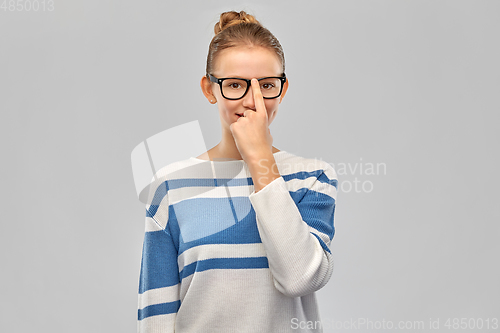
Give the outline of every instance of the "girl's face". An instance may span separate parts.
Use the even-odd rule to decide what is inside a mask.
[[[213,75],[218,78],[235,77],[248,79],[282,75],[282,66],[276,54],[271,50],[261,47],[238,46],[229,48],[221,51],[216,59]],[[228,131],[230,124],[238,120],[240,114],[247,110],[256,110],[256,105],[251,86],[243,98],[236,100],[228,100],[223,97],[220,90],[220,86],[216,83],[210,82],[211,90],[216,99],[218,106],[222,124]],[[286,92],[288,85],[288,79],[284,86],[280,97],[273,99],[264,99],[264,101],[268,116],[268,127],[276,116],[279,105]]]

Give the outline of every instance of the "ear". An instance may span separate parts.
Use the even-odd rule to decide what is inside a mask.
[[[213,104],[217,101],[216,100],[214,93],[213,95],[212,87],[211,83],[206,76],[203,76],[201,79],[200,84],[202,91],[205,96],[210,103]],[[211,100],[214,102],[210,102]]]
[[[287,76],[286,81],[285,83],[284,83],[282,92],[280,98],[280,102],[279,102],[280,104],[283,98],[284,98],[287,91],[289,82],[289,78]]]

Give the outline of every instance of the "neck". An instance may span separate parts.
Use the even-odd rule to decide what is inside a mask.
[[[219,144],[212,149],[214,149],[214,153],[217,157],[222,158],[228,158],[241,160],[243,159],[237,147],[233,136],[229,129],[227,132],[225,129],[222,133],[222,138]]]

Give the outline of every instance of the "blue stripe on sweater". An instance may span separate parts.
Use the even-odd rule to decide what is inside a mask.
[[[236,187],[243,186],[254,185],[253,180],[250,176],[246,178],[221,178],[217,179],[207,178],[191,178],[167,180],[160,184],[156,190],[152,200],[151,199],[148,216],[153,217],[156,213],[159,205],[169,190],[173,189],[177,189],[185,187],[207,187],[209,189],[220,186]],[[321,182],[328,183],[337,188],[337,180],[335,179],[330,180],[324,173],[324,170],[319,169],[310,172],[304,171],[285,175],[281,175],[286,182],[294,179],[304,180],[311,177],[319,178],[317,179]]]
[[[139,285],[139,293],[141,294],[150,289],[173,286],[179,284],[178,267],[172,267],[172,263],[177,263],[177,254],[171,236],[163,230],[157,231],[145,232],[143,246]]]
[[[215,258],[197,261],[185,266],[179,275],[181,280],[195,272],[199,272],[211,269],[254,269],[269,268],[268,263],[267,257],[249,257],[247,258]]]
[[[297,206],[301,214],[303,220],[311,227],[327,235],[332,239],[335,231],[334,226],[335,199],[323,193],[309,190],[297,204]]]
[[[168,227],[171,233],[179,255],[190,248],[204,244],[238,244],[261,243],[260,235],[257,227],[255,211],[249,202],[243,203],[250,200],[246,197],[235,197],[230,200],[241,201],[234,203],[235,208],[249,206],[250,208],[247,214],[231,215],[229,202],[226,214],[219,213],[220,217],[225,215],[224,220],[210,221],[206,218],[213,214],[203,214],[204,209],[209,209],[210,203],[218,201],[212,198],[196,199],[197,205],[192,204],[187,206],[175,204],[169,207],[169,216]],[[303,219],[309,226],[327,235],[332,239],[334,234],[333,217],[334,219],[335,199],[325,194],[305,189],[300,190],[289,193],[296,204]],[[181,233],[181,226],[178,221],[177,213],[192,217],[187,220],[189,224],[183,225]],[[186,213],[181,210],[189,209],[198,211],[198,213],[192,212]],[[183,233],[188,236],[183,239]]]
[[[338,182],[337,179],[330,179],[326,176],[327,175],[323,173],[318,177],[318,181],[319,181],[323,183],[327,183],[333,186],[337,189]]]
[[[141,320],[145,318],[157,315],[161,315],[166,314],[175,313],[177,312],[179,308],[181,303],[179,299],[178,301],[171,302],[158,304],[147,306],[142,309],[138,309],[138,320]]]
[[[234,221],[231,225],[224,229],[204,237],[187,242],[183,239],[176,212],[175,205],[171,205],[169,208],[169,217],[168,226],[178,250],[178,255],[191,248],[199,245],[208,244],[239,244],[262,243],[256,222],[255,211],[251,208],[247,215],[242,217],[237,217],[238,221],[235,221],[235,217],[229,217]],[[204,221],[204,223],[220,223],[217,221]],[[240,200],[250,200],[247,198],[237,198]]]

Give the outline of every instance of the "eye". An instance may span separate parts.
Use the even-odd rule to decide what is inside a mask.
[[[270,83],[265,83],[261,85],[261,89],[262,88],[267,90],[272,89],[276,86],[274,84]]]
[[[231,79],[233,80],[228,80],[224,82],[223,87],[223,89],[236,90],[246,89],[245,88],[246,85],[245,85],[244,81]]]

